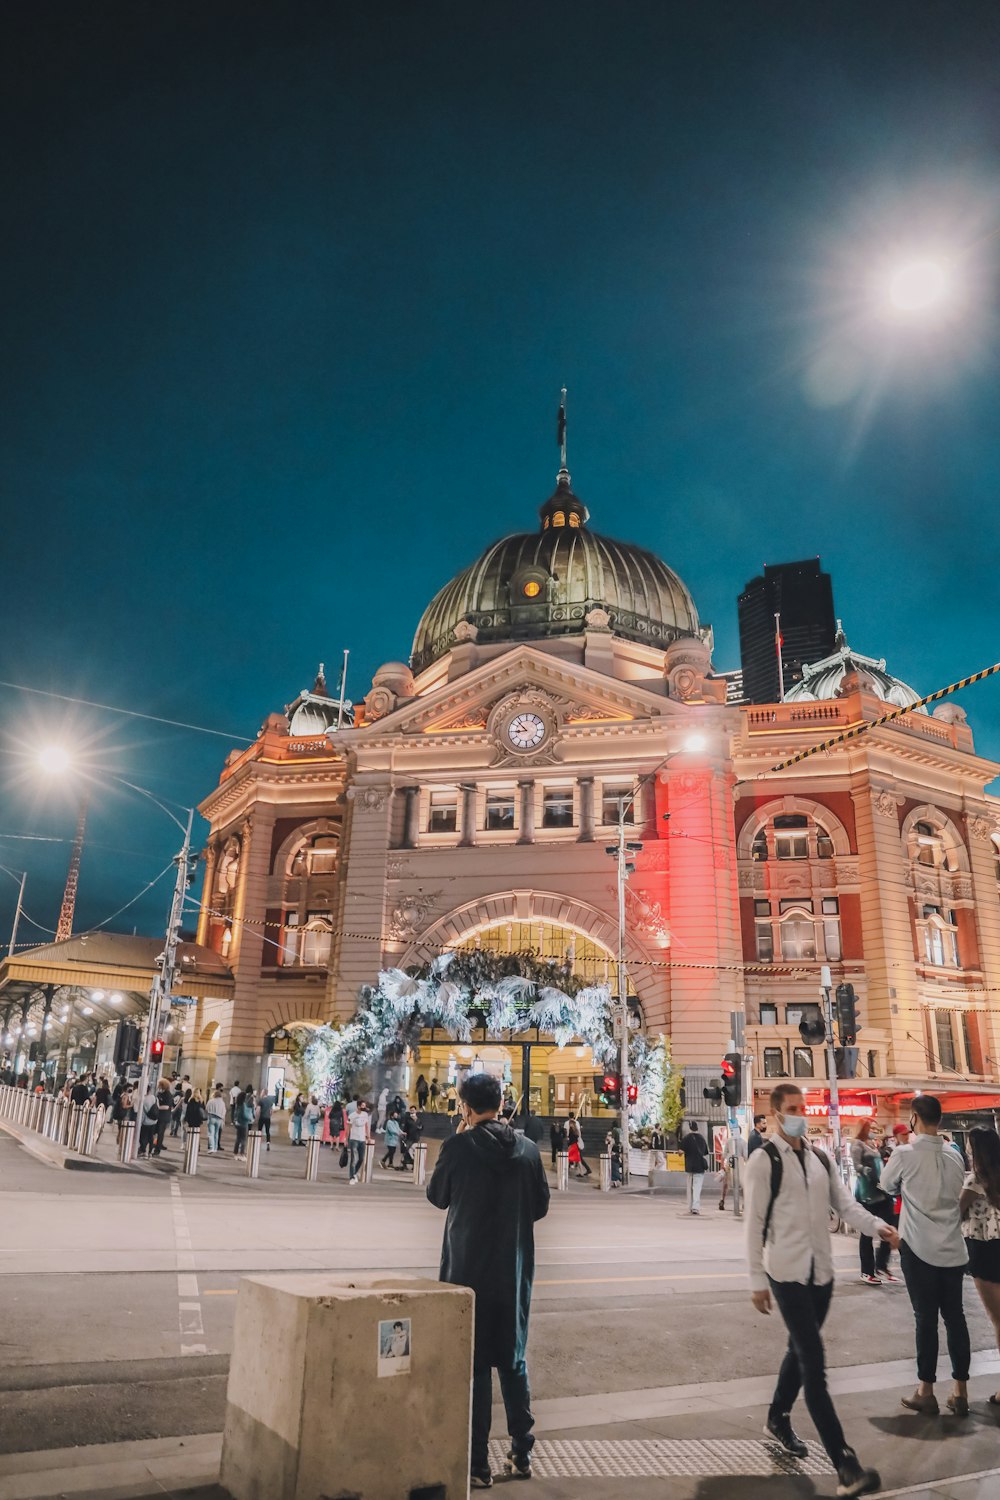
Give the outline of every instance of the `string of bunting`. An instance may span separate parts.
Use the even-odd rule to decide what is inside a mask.
[[[1000,672],[1000,661],[928,695],[913,704],[896,708],[876,719],[855,726],[820,743],[807,748],[769,769],[758,773],[757,779],[783,771],[811,756],[825,751],[911,713],[920,708]]]

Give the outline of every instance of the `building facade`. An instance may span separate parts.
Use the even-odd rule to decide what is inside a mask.
[[[822,1089],[824,1057],[802,1043],[797,1023],[818,1004],[821,966],[855,987],[861,1003],[859,1088],[889,1117],[916,1087],[939,1086],[981,1104],[999,1082],[1000,1041],[991,996],[1000,992],[999,805],[983,790],[999,768],[977,756],[963,712],[952,704],[911,713],[780,770],[800,750],[877,719],[910,690],[838,637],[832,654],[804,672],[783,703],[736,705],[712,665],[712,638],[682,580],[654,554],[595,532],[564,468],[534,530],[503,538],[437,593],[419,622],[409,660],[384,663],[350,723],[319,679],[282,714],[271,714],[251,748],[231,755],[202,810],[210,825],[199,941],[218,952],[234,972],[234,1001],[201,1003],[187,1034],[198,1076],[274,1082],[286,1067],[288,1032],[352,1016],[360,989],[386,968],[419,965],[452,948],[529,951],[568,962],[579,976],[612,982],[619,941],[614,861],[607,856],[622,816],[640,848],[628,886],[623,943],[635,1013],[648,1034],[665,1033],[696,1097],[729,1046],[732,1012],[744,1013],[756,1087],[785,1074]],[[535,1036],[523,1076],[540,1111],[595,1107],[594,1063],[587,1049]],[[418,1069],[443,1083],[475,1063],[520,1079],[517,1038],[462,1049],[441,1033],[423,1037]]]
[[[790,563],[764,565],[763,573],[747,582],[737,601],[743,695],[751,703],[766,703],[779,700],[782,683],[787,690],[800,677],[803,664],[815,662],[834,650],[835,624],[831,575],[822,571],[818,557]]]

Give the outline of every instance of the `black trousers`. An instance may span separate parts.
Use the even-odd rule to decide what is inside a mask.
[[[525,1360],[520,1360],[508,1366],[497,1367],[512,1450],[516,1456],[523,1457],[530,1453],[535,1441],[532,1430],[534,1423],[530,1407],[530,1391]],[[471,1467],[474,1472],[488,1469],[488,1445],[490,1434],[492,1402],[492,1366],[478,1361],[474,1355],[471,1430]]]
[[[268,1146],[270,1146],[271,1140],[271,1122],[270,1115],[260,1117],[259,1128]]]
[[[874,1275],[876,1271],[885,1271],[888,1267],[891,1251],[891,1247],[887,1241],[879,1239],[877,1251],[873,1246],[872,1237],[862,1235],[859,1242],[861,1274]],[[895,1227],[896,1217],[892,1199],[886,1197],[863,1205],[872,1215]]]
[[[936,1382],[939,1345],[938,1316],[944,1321],[953,1380],[965,1382],[969,1377],[971,1356],[970,1339],[964,1312],[963,1297],[965,1266],[942,1267],[929,1264],[918,1257],[906,1243],[902,1241],[900,1249],[901,1266],[914,1313],[918,1380],[930,1383]]]
[[[788,1330],[789,1342],[779,1373],[770,1409],[771,1416],[789,1415],[801,1389],[810,1416],[831,1462],[838,1467],[847,1443],[828,1390],[825,1369],[825,1354],[821,1332],[832,1299],[833,1281],[824,1285],[772,1281],[769,1277],[772,1294]]]

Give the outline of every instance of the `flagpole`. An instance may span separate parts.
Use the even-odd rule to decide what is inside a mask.
[[[782,652],[782,640],[780,626],[780,613],[775,613],[775,646],[777,658],[779,685],[779,702],[783,702],[784,696],[784,686]]]

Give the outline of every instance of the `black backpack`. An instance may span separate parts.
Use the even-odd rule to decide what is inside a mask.
[[[761,1147],[770,1160],[770,1195],[763,1226],[762,1240],[765,1245],[776,1199],[780,1190],[783,1174],[783,1164],[781,1154],[776,1144],[768,1139]],[[808,1147],[815,1156],[819,1158],[827,1172],[829,1177],[832,1173],[832,1165],[826,1153],[813,1146]]]

